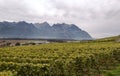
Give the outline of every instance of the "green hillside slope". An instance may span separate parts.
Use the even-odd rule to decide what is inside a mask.
[[[117,36],[109,37],[98,39],[96,41],[104,42],[115,41],[116,42],[120,42],[120,35]]]

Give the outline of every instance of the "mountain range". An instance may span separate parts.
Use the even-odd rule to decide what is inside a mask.
[[[53,24],[51,27],[50,24],[46,22],[40,23],[28,23],[24,21],[16,22],[11,22],[3,21],[5,22],[0,22],[0,38],[33,38],[48,39],[66,39],[81,40],[89,40],[93,38],[85,31],[80,29],[80,28],[73,24],[69,24],[63,23]]]

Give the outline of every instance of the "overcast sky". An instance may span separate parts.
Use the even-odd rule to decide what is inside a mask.
[[[0,0],[0,21],[25,21],[34,23],[38,22],[40,23],[46,21],[50,23],[50,24],[57,23],[62,23],[75,24],[81,28],[82,29],[90,33],[91,36],[95,38],[99,38],[108,36],[119,35],[120,33],[120,0]]]

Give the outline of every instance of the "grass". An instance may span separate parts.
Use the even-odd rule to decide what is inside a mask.
[[[97,41],[104,42],[115,41],[119,41],[120,39],[120,35],[119,35],[117,36],[116,36],[104,38],[98,39],[94,41]]]
[[[112,70],[106,71],[104,75],[105,76],[120,76],[120,64],[118,67]]]

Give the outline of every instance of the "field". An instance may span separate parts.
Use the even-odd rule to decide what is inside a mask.
[[[119,42],[111,41],[101,41],[97,40],[99,41],[78,42],[59,43],[53,43],[37,45],[21,46],[5,47],[1,47],[0,50],[0,76],[111,76],[108,74],[103,74],[107,72],[107,73],[113,69],[117,68],[120,64],[120,44]],[[115,74],[111,75],[113,76]],[[119,69],[118,71],[120,71]]]

